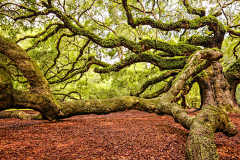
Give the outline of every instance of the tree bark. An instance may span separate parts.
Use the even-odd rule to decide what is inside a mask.
[[[185,148],[185,153],[186,159],[193,160],[204,160],[208,159],[211,160],[215,159],[219,159],[219,156],[217,152],[216,146],[214,142],[214,133],[220,131],[224,133],[225,135],[229,136],[233,136],[237,134],[237,129],[235,125],[230,121],[226,113],[219,108],[218,106],[208,105],[204,105],[201,111],[196,117],[190,128],[190,133],[188,136],[187,142]]]
[[[208,68],[204,71],[202,72],[201,76],[197,77],[196,80],[200,86],[202,102],[203,104],[201,105],[211,104],[219,107],[223,110],[232,113],[240,113],[240,109],[238,106],[237,101],[235,96],[237,84],[239,83],[238,80],[233,81],[228,81],[223,70],[222,66],[219,61],[217,61],[213,63],[213,65]]]

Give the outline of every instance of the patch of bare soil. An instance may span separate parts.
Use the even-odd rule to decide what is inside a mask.
[[[19,159],[49,159],[53,160],[58,159],[84,159],[88,160],[97,159],[101,160],[108,159],[120,159],[125,160],[129,159],[144,160],[165,159],[167,160],[174,159],[178,160],[185,159],[184,148],[189,131],[185,129],[179,124],[174,122],[173,118],[167,115],[159,116],[154,113],[149,113],[133,110],[102,115],[86,115],[76,116],[56,122],[51,122],[36,120],[0,119],[0,160]],[[215,140],[217,149],[221,159],[230,160],[235,160],[240,159],[240,134],[230,138],[221,133],[215,133]],[[230,118],[240,131],[240,115],[233,114],[229,114]]]

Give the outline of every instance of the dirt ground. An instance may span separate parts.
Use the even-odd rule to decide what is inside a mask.
[[[21,120],[12,118],[10,119],[0,119],[0,160],[21,159],[25,160],[30,159],[49,159],[53,160],[58,159],[81,159],[88,160],[97,159],[102,160],[107,159],[128,160],[133,159],[137,160],[172,159],[178,160],[185,159],[184,150],[186,141],[189,131],[185,129],[179,124],[175,123],[172,117],[165,115],[159,116],[154,113],[149,113],[133,110],[102,115],[84,115],[76,116],[56,122],[51,122],[39,120]],[[215,133],[215,141],[220,158],[226,160],[240,160],[240,133],[233,137],[228,137],[221,133]],[[240,132],[240,115],[233,114],[228,115]]]

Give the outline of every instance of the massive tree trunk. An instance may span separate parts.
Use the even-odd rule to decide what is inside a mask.
[[[210,104],[218,106],[221,109],[230,113],[240,113],[239,107],[237,103],[236,96],[235,96],[237,84],[239,83],[237,79],[233,81],[229,81],[226,76],[228,74],[223,72],[223,70],[222,66],[219,61],[215,61],[210,67],[203,71],[202,72],[196,79],[200,87],[201,91],[201,97],[203,105]]]
[[[44,119],[52,120],[65,118],[81,114],[104,114],[129,109],[143,110],[149,112],[155,112],[160,115],[165,114],[171,115],[177,122],[190,131],[186,147],[186,159],[220,159],[216,150],[216,146],[214,142],[214,133],[220,131],[229,136],[233,136],[237,134],[237,128],[232,124],[225,111],[235,112],[239,113],[239,109],[236,105],[232,93],[235,90],[229,86],[233,81],[230,75],[231,69],[225,77],[218,59],[222,57],[222,53],[215,50],[207,49],[198,51],[188,58],[185,66],[172,83],[171,89],[161,97],[153,99],[145,99],[132,96],[115,98],[103,100],[82,100],[67,102],[57,102],[53,97],[50,91],[47,81],[31,57],[26,52],[13,42],[0,36],[0,52],[8,57],[17,65],[28,81],[31,86],[30,92],[25,92],[14,89],[11,80],[10,73],[2,62],[0,65],[0,98],[1,102],[0,107],[0,111],[11,108],[29,108],[40,111]],[[200,86],[202,93],[203,102],[201,112],[196,116],[189,116],[185,110],[175,102],[183,95],[183,90],[185,83],[190,79],[196,79]],[[229,97],[231,101],[227,99]]]

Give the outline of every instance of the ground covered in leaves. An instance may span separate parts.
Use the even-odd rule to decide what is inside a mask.
[[[119,159],[126,160],[130,159],[143,160],[165,159],[167,160],[174,159],[178,160],[185,159],[184,148],[189,131],[185,129],[179,124],[175,123],[172,117],[165,115],[159,116],[154,113],[149,113],[133,110],[102,115],[84,115],[76,116],[56,122],[51,122],[39,120],[21,120],[12,118],[10,119],[0,119],[0,160],[21,159],[49,159],[53,160],[58,159],[82,159],[86,160],[97,159]],[[215,133],[215,140],[217,149],[221,159],[231,160],[240,159],[240,134],[230,138],[221,133]],[[229,114],[230,118],[240,131],[240,115],[233,114]]]

